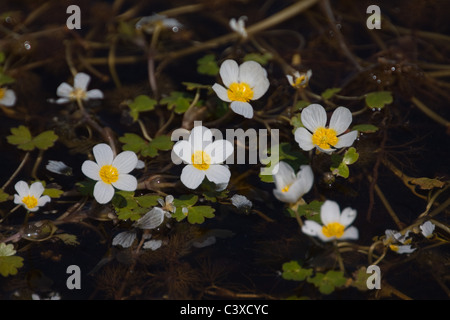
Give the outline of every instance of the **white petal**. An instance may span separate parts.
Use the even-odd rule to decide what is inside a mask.
[[[293,86],[295,85],[293,76],[289,74],[287,75],[286,76],[286,77],[290,85]]]
[[[306,220],[303,225],[302,228],[302,232],[308,235],[313,236],[318,236],[322,229],[322,226],[316,222],[311,220]]]
[[[287,186],[291,185],[295,180],[296,177],[293,168],[288,164],[285,162],[281,161],[274,167],[274,172],[278,172],[277,173],[273,175],[274,182],[277,189],[278,190],[280,191]]]
[[[74,78],[74,87],[86,91],[87,88],[90,81],[90,76],[85,73],[81,72],[79,73],[77,73]]]
[[[59,97],[68,98],[69,98],[70,94],[73,90],[73,87],[68,84],[69,83],[63,82],[58,87],[56,93]]]
[[[226,87],[229,87],[232,83],[237,82],[238,82],[239,76],[239,67],[236,61],[232,60],[226,60],[221,64],[220,71],[219,71],[222,81]]]
[[[338,137],[338,141],[336,145],[333,147],[338,148],[348,147],[352,145],[356,139],[358,134],[358,131],[356,130],[349,132]]]
[[[16,96],[14,91],[9,89],[7,89],[4,93],[4,95],[2,99],[0,99],[0,105],[3,105],[7,107],[13,106],[16,102]]]
[[[348,207],[344,209],[343,209],[340,217],[340,221],[339,222],[346,227],[352,224],[355,219],[357,215],[357,211],[349,207]]]
[[[212,87],[212,88],[220,99],[223,101],[227,102],[231,102],[231,101],[228,97],[228,93],[226,87],[225,89],[222,85],[215,83]]]
[[[100,176],[99,175],[100,168],[98,164],[90,160],[86,160],[82,165],[81,169],[84,175],[85,175],[89,178],[95,180],[101,180]]]
[[[346,131],[350,125],[352,121],[352,115],[349,109],[344,107],[338,107],[333,113],[330,120],[329,127],[329,128],[333,128],[337,133],[337,135],[339,135]]]
[[[234,149],[232,143],[227,140],[217,140],[212,143],[205,147],[205,148],[204,152],[211,156],[211,163],[214,164],[218,164],[222,163],[229,157],[233,154]]]
[[[21,195],[15,194],[14,197],[14,203],[17,204],[23,204],[22,199],[24,197],[19,196]]]
[[[189,141],[192,147],[192,152],[205,150],[204,149],[205,147],[212,142],[213,138],[213,134],[212,134],[211,130],[203,126],[195,126],[191,131],[188,141]]]
[[[141,229],[154,229],[161,225],[164,219],[165,215],[164,210],[160,209],[162,208],[154,207],[156,208],[153,208],[142,217],[136,222],[135,226]]]
[[[143,249],[151,249],[152,251],[156,250],[161,247],[162,243],[162,240],[148,240],[150,241],[146,241],[143,246]]]
[[[321,213],[320,211],[321,216],[321,220],[324,225],[328,225],[330,223],[335,222],[339,222],[340,220],[340,210],[339,205],[335,202],[330,200],[326,200],[321,207]]]
[[[92,89],[94,90],[89,90],[87,93],[87,99],[103,99],[104,97],[103,92],[97,89]]]
[[[114,246],[119,245],[123,247],[123,248],[127,248],[131,246],[136,238],[136,232],[132,231],[125,231],[118,234],[113,238],[112,245]]]
[[[326,126],[327,118],[326,111],[321,105],[317,104],[312,104],[302,110],[301,115],[301,119],[303,126],[311,132],[314,132],[317,128]]]
[[[120,190],[127,191],[135,191],[137,188],[137,179],[133,176],[129,174],[119,174],[118,180],[117,181],[112,183],[112,185],[116,188]]]
[[[237,194],[235,194],[230,198],[231,202],[235,207],[240,208],[251,208],[252,206],[252,202],[245,197],[245,196]]]
[[[228,183],[230,179],[231,175],[231,173],[227,166],[221,165],[211,165],[205,172],[205,174],[209,181],[213,182],[216,184]]]
[[[109,184],[107,184],[101,181],[99,181],[95,184],[93,193],[94,197],[98,203],[103,204],[108,203],[113,197],[115,192],[113,186]]]
[[[239,66],[239,82],[243,83],[247,83],[251,88],[253,88],[262,80],[264,80],[266,74],[264,70],[260,64],[254,61],[246,61]]]
[[[310,165],[301,165],[300,170],[297,174],[297,180],[299,180],[302,182],[301,185],[302,190],[301,188],[303,194],[307,193],[312,187],[314,180],[314,174]]]
[[[21,199],[24,197],[29,195],[30,194],[30,190],[28,184],[24,181],[18,181],[15,185],[15,190],[16,190],[18,194]]]
[[[51,198],[48,196],[47,195],[40,197],[38,200],[38,206],[41,207],[45,205],[47,203],[51,201]]]
[[[34,182],[30,187],[30,195],[31,195],[37,198],[37,199],[41,196],[45,189],[41,182]]]
[[[68,98],[60,98],[56,100],[55,99],[54,103],[59,104],[64,104],[70,102],[70,99]]]
[[[270,85],[270,83],[268,79],[266,78],[260,78],[256,83],[254,87],[253,88],[253,96],[251,100],[256,100],[263,96],[267,91]]]
[[[293,190],[289,189],[289,191],[287,192],[283,192],[277,189],[274,189],[273,192],[274,195],[279,201],[287,203],[296,203],[298,200],[300,198],[295,189]]]
[[[173,149],[172,149],[175,154],[184,161],[189,164],[193,163],[192,162],[192,154],[193,152],[192,148],[191,143],[185,140],[181,140],[174,144]]]
[[[312,141],[312,134],[306,129],[302,127],[298,127],[300,128],[297,128],[294,134],[295,138],[295,141],[299,144],[300,148],[306,151],[308,151],[314,148],[315,146]]]
[[[233,101],[230,106],[233,111],[238,114],[250,119],[253,118],[253,109],[251,105],[249,103],[245,102],[237,101]]]
[[[126,173],[128,173],[135,169],[138,161],[137,155],[134,152],[130,151],[124,151],[117,155],[115,159],[113,160],[112,165],[113,166],[118,170],[119,174]]]
[[[353,226],[351,226],[345,230],[343,235],[338,239],[341,240],[357,240],[359,237],[359,233],[357,228]]]
[[[111,165],[113,161],[114,158],[112,150],[110,146],[106,144],[102,143],[101,144],[97,144],[93,149],[93,153],[96,161],[99,166],[101,167],[105,165]]]
[[[194,165],[186,165],[183,169],[180,178],[181,182],[188,188],[192,189],[196,189],[203,181],[205,176],[205,172],[197,169],[192,166]]]

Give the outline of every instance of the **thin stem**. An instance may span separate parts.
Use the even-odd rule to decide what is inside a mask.
[[[15,171],[11,176],[5,183],[2,187],[1,189],[4,190],[11,182],[17,175],[21,170],[25,164],[29,157],[30,153],[31,152],[27,152],[16,170]]]

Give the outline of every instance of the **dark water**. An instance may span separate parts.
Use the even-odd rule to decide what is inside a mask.
[[[305,197],[306,201],[333,199],[343,208],[350,206],[359,212],[354,224],[359,230],[358,245],[368,247],[388,229],[400,230],[374,187],[373,178],[404,228],[413,225],[435,193],[443,190],[429,210],[440,209],[433,218],[444,227],[436,227],[438,238],[426,242],[420,234],[413,235],[417,250],[411,255],[402,255],[389,251],[379,264],[383,273],[382,290],[359,290],[351,286],[342,288],[329,295],[322,294],[310,283],[285,280],[280,274],[283,263],[298,259],[318,272],[339,269],[332,247],[313,240],[302,234],[296,221],[273,196],[274,184],[261,182],[258,176],[259,166],[233,166],[228,195],[243,194],[252,201],[255,209],[264,215],[241,213],[227,202],[206,203],[215,209],[215,217],[197,225],[170,220],[170,227],[162,226],[153,235],[165,242],[157,251],[144,250],[137,257],[132,250],[110,245],[115,235],[130,228],[131,222],[100,218],[101,214],[113,211],[109,205],[101,207],[90,197],[72,216],[74,220],[57,223],[58,232],[76,235],[77,245],[68,245],[54,237],[41,242],[22,239],[14,245],[25,262],[16,275],[0,278],[1,299],[29,299],[32,293],[45,297],[57,291],[62,299],[284,299],[293,296],[323,299],[448,299],[450,293],[448,278],[448,208],[439,206],[447,201],[450,151],[449,125],[438,121],[415,105],[416,98],[445,121],[450,121],[449,100],[450,40],[449,5],[446,1],[329,1],[335,21],[330,25],[323,6],[318,4],[255,34],[257,43],[277,55],[265,65],[272,85],[264,97],[253,104],[256,111],[269,106],[263,117],[271,127],[279,129],[281,142],[290,142],[294,151],[301,152],[293,138],[291,125],[278,116],[292,117],[295,113],[290,109],[295,91],[288,86],[283,68],[286,64],[302,70],[313,69],[313,76],[307,90],[318,95],[328,88],[339,87],[342,98],[331,99],[336,105],[344,105],[354,112],[364,109],[364,99],[344,99],[376,91],[392,91],[393,103],[380,110],[366,110],[354,116],[353,124],[372,124],[380,128],[377,132],[363,134],[354,144],[361,158],[351,166],[349,179],[337,178],[331,185],[322,179],[329,170],[328,156],[321,154],[313,156],[315,186]],[[72,81],[67,58],[67,51],[75,68],[93,76],[89,88],[102,89],[106,99],[88,105],[88,111],[102,128],[111,128],[113,139],[120,148],[118,138],[127,133],[141,134],[138,124],[132,122],[125,102],[142,94],[158,99],[176,91],[186,91],[182,81],[213,85],[220,78],[197,73],[197,60],[208,54],[214,54],[219,62],[227,58],[240,60],[248,53],[259,52],[255,43],[232,40],[184,52],[230,32],[228,20],[247,14],[249,27],[293,5],[294,1],[200,1],[195,4],[185,1],[59,1],[3,1],[0,6],[1,20],[0,50],[7,56],[7,72],[17,80],[11,86],[19,97],[16,106],[2,109],[0,132],[2,185],[12,175],[25,153],[6,142],[11,128],[26,125],[34,133],[53,129],[59,138],[55,146],[44,152],[36,173],[38,178],[59,185],[67,193],[30,217],[31,223],[45,219],[54,221],[82,198],[76,191],[76,183],[85,179],[80,167],[96,143],[105,142],[98,132],[89,133],[74,105],[55,105],[46,100],[55,97],[58,84]],[[153,181],[150,188],[139,189],[138,194],[154,193],[171,194],[176,198],[189,192],[179,182],[180,166],[165,167],[170,163],[170,152],[161,152],[158,157],[145,159],[146,169],[137,173],[139,181]],[[152,35],[138,36],[128,29],[138,18],[178,8],[171,13],[184,27],[177,32],[166,30],[161,32],[155,57],[157,92],[148,81],[148,46]],[[235,115],[221,122],[214,114],[218,102],[214,94],[202,92],[202,104],[209,111],[191,116],[174,115],[163,134],[198,120],[224,131],[228,128],[265,128],[264,123]],[[22,208],[9,215],[15,204],[11,201],[1,202],[1,236],[4,240],[19,230],[26,213]],[[439,179],[445,185],[429,190],[411,189],[388,167],[389,162],[409,177]],[[139,116],[152,137],[170,118],[170,112],[163,106],[157,106],[156,110]],[[360,268],[369,266],[367,255],[351,250],[342,254],[348,279]],[[65,8],[76,3],[81,9],[81,30],[66,30],[65,25],[68,15]],[[368,30],[366,8],[372,4],[379,5],[382,15],[381,30]],[[21,180],[30,181],[34,163],[39,156],[36,150],[5,192],[12,195],[14,182]],[[73,168],[73,176],[56,175],[44,170],[48,160],[60,160]],[[225,229],[232,236],[218,237],[216,244],[202,248],[191,247],[192,241]],[[66,281],[71,275],[66,269],[72,265],[80,266],[81,289],[68,289]],[[301,65],[292,64],[292,56],[301,55]],[[311,102],[324,103],[310,96]],[[166,188],[160,183],[174,183]]]

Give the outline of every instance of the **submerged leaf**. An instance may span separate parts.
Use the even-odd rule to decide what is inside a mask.
[[[366,96],[365,101],[367,105],[369,108],[380,109],[393,102],[392,92],[388,91],[378,91],[380,92],[376,92],[368,93]]]
[[[17,274],[18,270],[17,269],[22,267],[23,265],[23,258],[18,256],[0,256],[0,274],[5,277],[10,276],[8,275],[13,275]]]
[[[303,281],[304,280],[308,277],[312,275],[313,271],[313,269],[306,269],[301,267],[297,261],[291,261],[283,264],[282,269],[283,270],[282,277],[287,280]]]
[[[215,55],[213,54],[208,54],[197,60],[197,73],[213,76],[217,75],[219,72],[219,67],[215,59]]]

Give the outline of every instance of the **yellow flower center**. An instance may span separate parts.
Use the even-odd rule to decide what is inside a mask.
[[[399,248],[399,247],[400,246],[396,245],[391,244],[390,246],[389,244],[389,247],[392,251],[397,252],[398,252]]]
[[[236,101],[247,102],[252,99],[254,94],[253,91],[247,83],[237,83],[235,82],[230,85],[227,91],[228,98],[232,101]]]
[[[2,88],[0,88],[0,99],[1,99],[5,96],[6,92],[6,89]]]
[[[305,83],[306,77],[306,75],[302,75],[298,77],[297,77],[294,82],[293,86],[297,88],[302,87],[303,87],[307,84]]]
[[[69,95],[70,99],[75,100],[82,100],[86,98],[87,96],[87,95],[86,91],[79,88],[74,88],[70,93]]]
[[[194,167],[199,170],[207,170],[209,167],[211,163],[211,158],[209,155],[202,151],[195,151],[192,155],[192,156],[191,160]]]
[[[118,180],[119,176],[118,169],[111,165],[105,165],[101,167],[99,174],[102,181],[108,184],[110,184],[115,182]]]
[[[337,144],[338,140],[336,132],[334,129],[321,127],[316,130],[312,136],[312,143],[322,149],[328,149],[332,146],[334,146]]]
[[[38,201],[35,196],[30,195],[29,196],[25,196],[22,200],[22,201],[28,209],[32,209],[34,208],[38,205]]]
[[[287,186],[283,187],[281,191],[284,193],[288,192],[290,188],[291,185],[285,185]]]
[[[336,238],[340,238],[344,233],[345,226],[337,222],[333,222],[323,226],[322,230],[323,234],[327,237],[331,237],[335,236]]]

